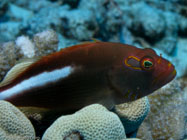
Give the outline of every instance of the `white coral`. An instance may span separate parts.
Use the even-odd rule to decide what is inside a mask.
[[[35,48],[34,50],[35,47],[31,40],[27,37],[25,36],[22,36],[18,37],[16,41],[15,41],[17,46],[20,47],[21,50],[24,55],[25,56],[29,58],[31,58],[35,56]]]
[[[122,140],[120,139],[126,138],[124,128],[117,115],[113,113],[108,111],[106,108],[101,105],[97,104],[93,104],[93,105],[88,106],[79,111],[72,115],[69,115],[63,116],[58,119],[53,123],[51,127],[48,128],[43,137],[42,140],[57,140],[62,139],[66,136],[75,131],[77,131],[82,135],[84,139],[89,140]]]
[[[31,123],[25,116],[21,111],[14,106],[8,102],[1,100],[0,103],[0,140],[34,140],[35,138],[35,132],[33,127]]]
[[[148,97],[144,97],[144,98],[139,99],[135,101],[127,103],[125,103],[118,105],[115,106],[115,112],[120,118],[125,128],[126,132],[126,133],[130,133],[138,129],[138,128],[143,121],[147,115],[150,109],[150,107]]]

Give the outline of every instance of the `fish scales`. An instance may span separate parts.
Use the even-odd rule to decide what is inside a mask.
[[[99,103],[104,105],[108,108],[112,108],[114,105],[135,100],[150,94],[169,82],[175,77],[176,73],[174,66],[167,60],[156,54],[154,50],[150,49],[142,49],[129,45],[119,43],[105,42],[91,42],[89,43],[81,44],[69,47],[57,52],[44,57],[38,60],[32,60],[18,64],[11,69],[7,74],[4,80],[0,84],[0,99],[8,101],[19,107],[33,107],[50,109],[54,109],[62,111],[73,110],[77,110],[87,105],[95,103]]]

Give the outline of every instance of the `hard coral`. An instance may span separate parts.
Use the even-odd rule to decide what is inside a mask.
[[[37,56],[43,56],[51,53],[57,51],[58,45],[58,37],[55,31],[51,30],[47,30],[42,32],[41,32],[34,35],[33,40],[35,45],[36,53],[37,51]]]
[[[14,106],[8,102],[4,101],[0,101],[0,139],[3,140],[34,140],[35,138],[35,132],[33,127],[29,120],[25,117],[25,115]]]
[[[22,54],[27,57],[30,58],[34,57],[35,56],[35,52],[34,45],[30,40],[28,37],[24,36],[19,36],[21,37],[18,37],[16,41],[15,41],[17,46],[20,48]]]
[[[78,131],[84,139],[93,140],[100,140],[98,139],[107,140],[120,140],[126,137],[124,129],[117,115],[113,113],[108,111],[106,108],[101,105],[97,104],[93,104],[84,108],[72,115],[63,116],[56,120],[47,130],[44,134],[42,140],[57,140],[62,139],[73,132],[74,132]]]
[[[56,33],[52,30],[45,30],[45,31],[35,34],[33,38],[33,41],[31,41],[28,37],[24,36],[18,37],[16,41],[16,45],[20,48],[21,52],[23,53],[25,57],[30,58],[34,57],[35,56],[44,56],[51,53],[56,51],[58,47],[58,37]]]
[[[72,133],[65,137],[63,140],[83,140],[83,138],[80,134],[79,132],[72,132]]]
[[[163,36],[165,29],[165,24],[166,24],[163,17],[162,12],[161,12],[157,9],[150,6],[143,2],[141,2],[134,4],[131,8],[133,9],[131,13],[134,18],[134,20],[132,20],[132,24],[129,27],[133,33],[139,36],[141,33],[141,36],[143,36],[150,42],[154,42],[158,40]]]
[[[115,106],[115,112],[120,118],[122,122],[126,132],[126,134],[129,134],[134,132],[137,131],[137,130],[145,118],[148,114],[150,107],[148,97],[145,97],[138,100],[131,102],[118,105]]]
[[[12,40],[14,40],[18,35],[20,31],[21,22],[15,21],[10,21],[6,22],[0,23],[0,33],[1,31],[0,38],[0,42],[4,42]]]
[[[0,47],[0,81],[1,81],[3,77],[4,77],[6,73],[15,63],[19,56],[20,58],[21,56],[21,55],[18,49],[19,48],[16,48],[14,43],[12,42],[6,42],[8,43],[1,44]]]
[[[61,24],[65,26],[61,27],[62,30],[64,35],[69,38],[71,38],[79,40],[88,40],[93,37],[96,31],[97,26],[96,19],[95,15],[90,11],[85,9],[78,9],[74,10],[62,13],[61,14],[62,23]]]
[[[27,58],[32,58],[36,56],[43,56],[51,53],[57,51],[58,47],[58,39],[57,35],[54,31],[50,30],[45,30],[47,31],[44,31],[35,35],[33,41],[27,37],[25,36],[21,36],[16,39],[15,43],[13,42],[9,42],[0,44],[0,80],[2,80],[2,79],[10,68],[16,64],[16,61],[19,61],[20,59]]]

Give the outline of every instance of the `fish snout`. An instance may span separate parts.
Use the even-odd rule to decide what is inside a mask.
[[[175,77],[177,73],[175,68],[173,69],[172,69],[168,75],[168,79],[167,77],[168,81],[168,82],[172,81]]]
[[[168,65],[168,68],[159,73],[154,80],[153,79],[152,86],[153,86],[158,88],[163,86],[168,83],[174,79],[177,73],[175,68],[170,62]]]
[[[167,83],[174,79],[177,73],[175,68],[174,65],[169,62],[168,65],[168,67],[167,72],[168,70],[166,78],[167,82]]]

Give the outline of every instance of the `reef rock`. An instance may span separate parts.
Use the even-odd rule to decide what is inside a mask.
[[[162,139],[166,140],[169,139],[180,140],[185,138],[186,136],[186,132],[185,128],[187,127],[186,124],[187,120],[186,119],[187,116],[185,112],[187,112],[187,103],[186,105],[187,99],[187,89],[185,85],[186,85],[184,80],[175,80],[173,81],[151,95],[147,97],[149,97],[150,105],[150,110],[149,114],[145,120],[140,127],[137,136],[139,138],[152,140],[153,139]]]

